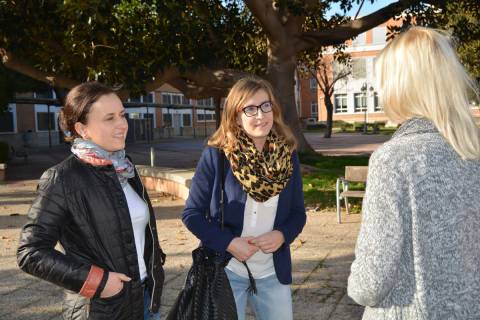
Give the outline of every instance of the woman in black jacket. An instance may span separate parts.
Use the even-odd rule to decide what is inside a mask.
[[[37,189],[38,195],[28,213],[28,221],[22,230],[17,255],[18,266],[24,271],[67,289],[63,310],[63,319],[160,319],[159,307],[164,278],[163,265],[165,257],[159,245],[154,214],[150,201],[134,166],[126,156],[124,149],[128,126],[123,105],[114,90],[96,82],[88,82],[73,88],[69,93],[60,116],[62,130],[67,132],[66,140],[72,143],[72,155],[59,164],[49,169],[42,175]],[[60,251],[54,249],[58,241],[61,246]]]

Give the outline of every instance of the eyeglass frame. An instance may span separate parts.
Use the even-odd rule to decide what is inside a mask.
[[[273,105],[272,101],[268,100],[263,102],[259,105],[248,105],[241,109],[244,114],[248,117],[254,117],[258,115],[259,109],[263,112],[261,113],[269,113],[273,111]],[[257,108],[255,114],[249,115],[246,112],[246,108],[256,107]],[[262,109],[262,105],[263,106],[268,103],[270,104],[270,109],[269,111],[265,111]]]

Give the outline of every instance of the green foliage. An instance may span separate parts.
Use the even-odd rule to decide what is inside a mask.
[[[445,0],[441,6],[427,6],[419,10],[419,5],[413,6],[402,15],[401,18],[406,18],[405,22],[402,26],[398,27],[393,26],[389,28],[390,33],[389,38],[393,37],[413,24],[421,25],[446,30],[451,33],[460,59],[473,78],[480,79],[480,1],[476,0]]]
[[[8,159],[9,151],[9,146],[7,142],[4,142],[0,141],[0,163],[6,163]]]
[[[158,72],[170,66],[175,66],[181,70],[198,68],[202,66],[240,69],[260,73],[266,71],[266,38],[248,10],[238,1],[223,1],[221,6],[217,1],[147,1],[131,0],[113,1],[95,0],[73,1],[38,1],[21,0],[17,1],[0,1],[0,46],[13,52],[27,62],[46,72],[52,71],[78,81],[99,80],[114,85],[121,85],[135,95],[144,94],[144,84],[152,81]]]
[[[314,153],[300,153],[300,159],[301,163],[311,166],[315,168],[313,172],[303,175],[303,187],[306,205],[316,207],[320,209],[334,209],[336,205],[335,190],[337,178],[344,175],[345,170],[345,166],[356,165],[361,166],[368,165],[369,157],[361,156],[324,156]],[[364,188],[363,184],[351,184],[351,190],[360,189]],[[359,201],[353,200],[352,204],[359,204]]]

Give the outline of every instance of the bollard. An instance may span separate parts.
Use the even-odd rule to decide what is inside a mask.
[[[153,147],[150,147],[150,166],[153,167],[155,166],[155,152]]]

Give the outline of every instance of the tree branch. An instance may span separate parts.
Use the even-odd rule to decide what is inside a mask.
[[[200,99],[218,96],[226,96],[228,89],[224,88],[220,88],[200,86],[195,84],[188,81],[183,78],[176,78],[167,82],[174,87],[180,91],[188,98],[196,99]]]
[[[205,67],[194,70],[188,70],[182,73],[175,66],[170,66],[158,72],[152,81],[145,84],[144,88],[147,92],[155,90],[165,83],[169,83],[181,91],[187,96],[196,97],[224,96],[235,82],[241,78],[250,75],[249,73],[231,69],[224,69],[212,70]],[[80,81],[56,74],[52,72],[45,72],[38,70],[27,63],[15,57],[16,56],[0,47],[0,59],[6,67],[37,80],[48,84],[54,87],[70,89],[81,83]],[[129,93],[128,89],[118,90],[118,95],[123,99],[129,98]]]
[[[250,75],[249,73],[233,69],[222,69],[214,70],[203,67],[198,69],[194,71],[187,71],[181,74],[182,77],[190,81],[195,83],[200,86],[218,88],[229,89],[235,82],[244,77]]]
[[[245,3],[252,13],[255,18],[258,19],[263,30],[266,34],[269,39],[274,40],[278,40],[277,34],[280,33],[283,28],[283,26],[277,13],[273,9],[273,1],[269,0],[245,0]]]
[[[387,21],[395,15],[400,13],[404,10],[408,8],[413,4],[420,2],[419,0],[400,0],[359,19],[352,20],[346,23],[337,26],[333,28],[320,31],[316,31],[306,32],[300,35],[300,42],[296,49],[297,53],[304,50],[322,46],[338,45],[356,36],[361,33],[371,29],[382,23]],[[429,0],[428,3],[433,4],[441,3],[442,0]]]
[[[41,71],[33,67],[29,64],[21,60],[16,57],[11,53],[0,47],[0,58],[4,66],[19,73],[23,74],[31,78],[48,84],[55,87],[60,87],[70,89],[79,84],[80,82],[76,80],[68,78],[64,76],[59,75],[52,72],[47,72]]]

